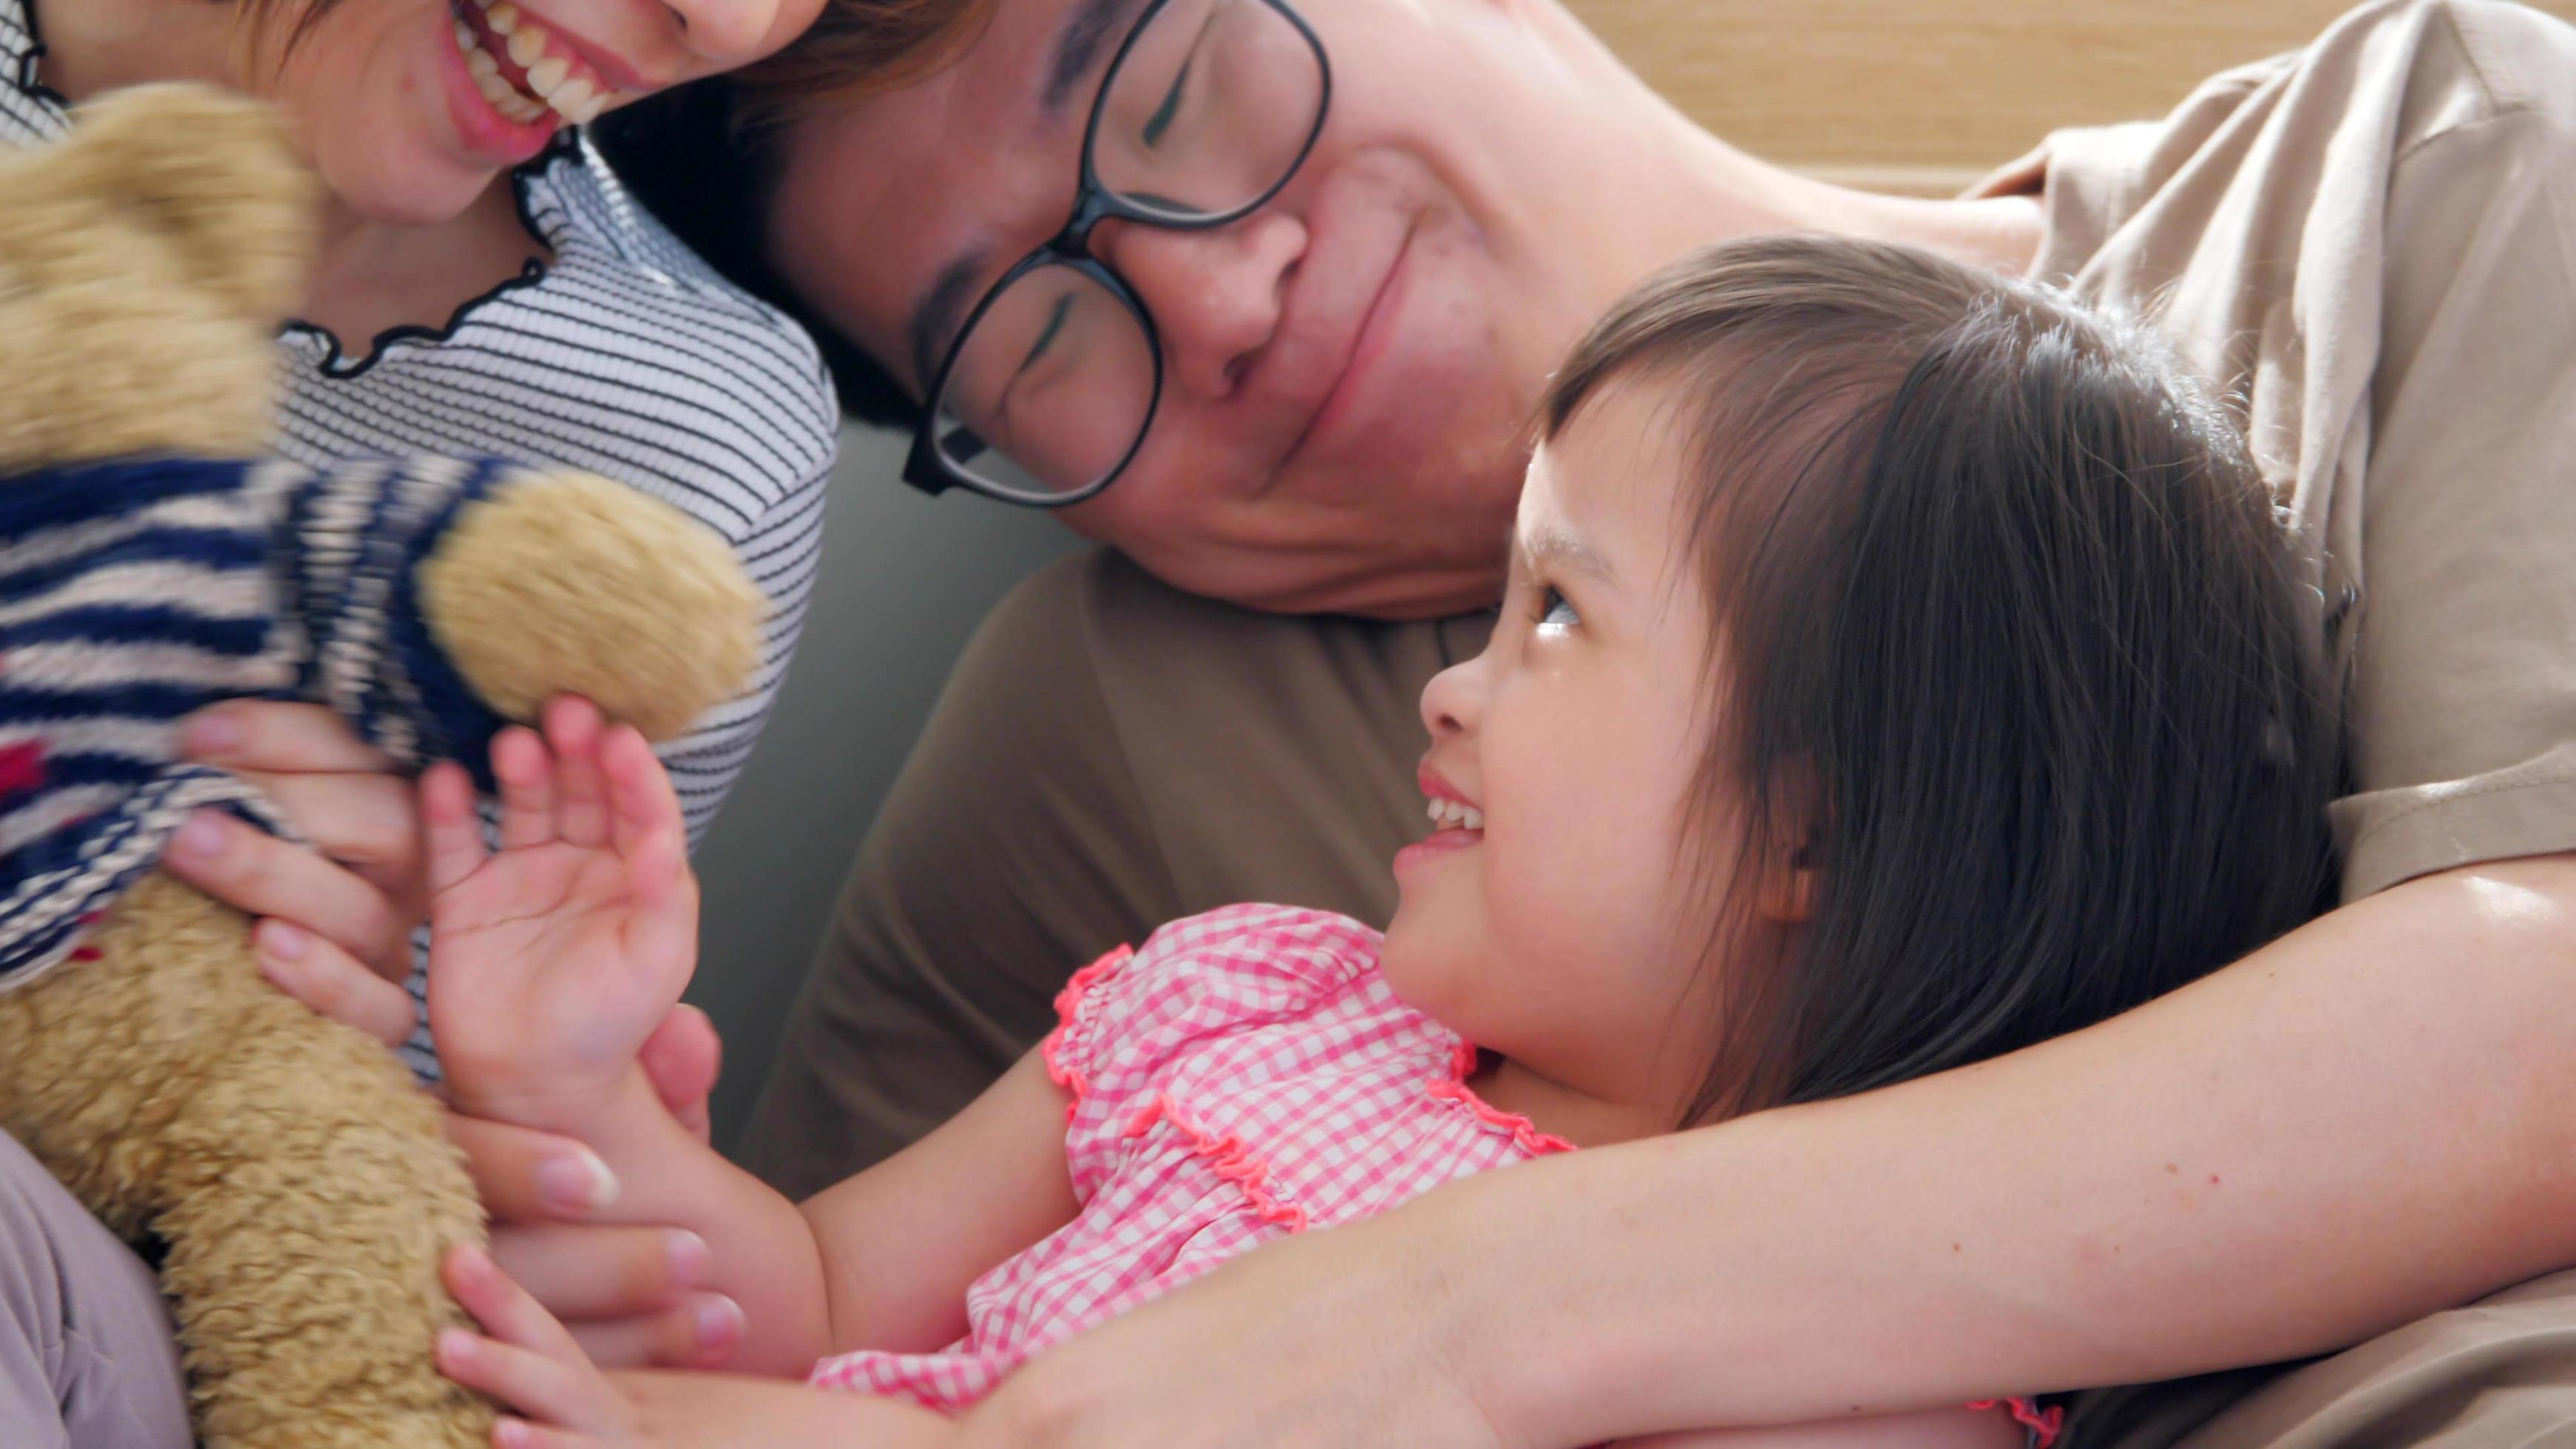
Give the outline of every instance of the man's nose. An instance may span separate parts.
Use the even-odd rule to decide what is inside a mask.
[[[1303,221],[1282,212],[1265,211],[1239,222],[1209,231],[1179,231],[1130,223],[1105,225],[1094,246],[1136,293],[1156,321],[1165,354],[1167,385],[1210,400],[1229,396],[1248,362],[1279,332],[1288,282],[1305,253],[1308,237]]]

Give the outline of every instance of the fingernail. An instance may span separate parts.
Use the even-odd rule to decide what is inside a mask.
[[[539,1164],[534,1177],[541,1197],[549,1207],[562,1211],[601,1211],[618,1198],[619,1185],[613,1173],[596,1155],[582,1151],[549,1157]]]
[[[506,1418],[496,1421],[494,1431],[494,1442],[498,1449],[523,1449],[532,1442],[532,1428],[525,1421]]]
[[[699,1301],[693,1313],[699,1346],[703,1349],[718,1349],[730,1346],[741,1338],[744,1322],[742,1310],[732,1299],[718,1295]]]
[[[254,933],[254,945],[263,955],[279,962],[299,961],[306,955],[310,940],[303,930],[281,920],[270,919],[260,922]]]
[[[702,1237],[686,1229],[673,1229],[666,1234],[666,1244],[670,1266],[675,1284],[691,1287],[702,1280],[711,1259],[710,1249]]]
[[[214,859],[220,848],[223,834],[221,824],[211,812],[200,812],[190,816],[173,836],[170,849],[173,855],[186,860],[204,861]]]
[[[182,729],[181,743],[183,753],[192,756],[218,754],[236,748],[242,741],[244,733],[240,722],[228,712],[220,710],[198,714],[186,721]]]
[[[475,1348],[473,1335],[463,1329],[449,1328],[440,1333],[437,1346],[439,1355],[451,1362],[462,1362],[472,1359]]]

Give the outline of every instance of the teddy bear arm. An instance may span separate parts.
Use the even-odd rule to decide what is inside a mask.
[[[165,876],[142,880],[88,938],[96,953],[0,998],[0,1094],[11,1130],[104,1219],[132,1237],[147,1229],[165,1241],[164,1282],[174,1298],[200,1433],[210,1447],[457,1449],[489,1442],[490,1409],[436,1374],[430,1350],[437,1330],[464,1320],[437,1280],[437,1259],[451,1244],[482,1241],[481,1216],[469,1182],[440,1133],[436,1107],[378,1042],[309,1012],[259,978],[241,916]]]

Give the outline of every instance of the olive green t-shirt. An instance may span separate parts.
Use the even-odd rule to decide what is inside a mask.
[[[2047,225],[2035,272],[2103,305],[2142,314],[2245,406],[2256,459],[2307,548],[2355,781],[2333,808],[2347,901],[2421,874],[2484,860],[2576,849],[2576,28],[2521,6],[2466,0],[2365,5],[2303,51],[2215,76],[2164,121],[2062,132],[1978,188],[1985,194],[2038,191]]]

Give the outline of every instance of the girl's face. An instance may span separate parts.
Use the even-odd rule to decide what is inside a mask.
[[[1433,742],[1421,769],[1424,792],[1451,820],[1395,860],[1402,900],[1384,948],[1384,971],[1399,996],[1473,1041],[1565,1086],[1624,1105],[1677,1110],[1698,1083],[1715,1037],[1689,999],[1708,935],[1707,910],[1691,906],[1690,883],[1733,863],[1680,858],[1684,812],[1707,736],[1709,627],[1699,585],[1669,547],[1679,466],[1658,387],[1614,383],[1533,459],[1520,500],[1503,614],[1485,654],[1440,674],[1425,690],[1422,708]]]
[[[251,88],[278,102],[294,120],[301,145],[334,193],[359,214],[382,221],[429,224],[456,217],[504,170],[537,155],[557,129],[676,83],[736,68],[776,52],[811,24],[825,0],[494,0],[341,0],[287,50],[297,16],[291,5],[265,28]]]

